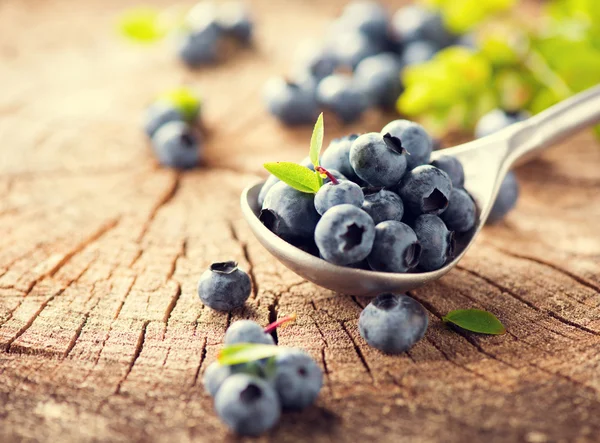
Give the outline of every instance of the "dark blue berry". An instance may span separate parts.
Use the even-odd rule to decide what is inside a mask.
[[[301,410],[313,404],[317,397],[323,385],[323,375],[321,369],[310,356],[303,351],[298,349],[289,349],[277,355],[275,359],[276,370],[273,378],[273,382],[283,408],[290,410]]]
[[[251,280],[247,273],[238,268],[237,262],[232,261],[227,262],[215,263],[211,265],[209,270],[205,271],[201,277],[198,284],[198,295],[203,303],[213,309],[221,311],[229,311],[243,306],[245,302],[251,294]]]
[[[483,116],[478,122],[475,129],[475,137],[478,138],[485,137],[505,128],[513,124],[527,119],[530,115],[525,111],[509,112],[499,109],[494,109]]]
[[[335,184],[331,182],[323,185],[315,195],[315,207],[318,213],[322,215],[331,208],[343,204],[349,204],[360,208],[363,204],[364,198],[363,192],[359,185],[347,180]]]
[[[368,57],[382,52],[382,48],[380,42],[376,42],[368,38],[367,36],[360,32],[342,29],[341,33],[334,32],[328,46],[339,65],[346,67],[350,69],[354,70],[361,61]],[[339,27],[344,27],[343,21],[339,21]]]
[[[259,208],[262,208],[264,201],[265,198],[267,194],[274,185],[280,182],[280,180],[276,177],[272,175],[270,175],[261,188],[257,200]]]
[[[501,221],[516,205],[519,195],[519,184],[516,175],[511,170],[504,179],[500,187],[499,191],[486,223],[491,224]]]
[[[218,12],[217,23],[225,35],[233,38],[242,43],[248,43],[251,41],[253,29],[253,22],[249,12],[242,2],[228,2],[221,5]]]
[[[448,228],[450,230],[460,233],[467,232],[475,226],[476,220],[476,205],[472,198],[464,189],[454,188],[451,193],[448,207],[440,216]]]
[[[323,79],[319,84],[317,90],[317,100],[322,106],[335,114],[343,123],[349,123],[359,119],[368,106],[367,100],[363,93],[354,85],[352,78],[346,75],[338,74],[333,74]]]
[[[401,43],[405,44],[417,41],[426,41],[434,43],[439,47],[445,47],[453,43],[456,38],[445,28],[441,15],[430,11],[422,7],[410,5],[399,9],[394,15],[391,22],[391,32],[395,39]]]
[[[394,108],[395,104],[403,89],[400,79],[400,73],[402,65],[397,55],[389,53],[383,53],[366,58],[360,62],[355,71],[354,80],[358,89],[362,90],[371,105],[386,108]]]
[[[432,271],[443,267],[446,262],[453,257],[454,251],[454,235],[452,231],[449,231],[443,221],[437,216],[428,214],[424,214],[416,218],[413,225],[414,230],[421,245],[422,250],[419,265],[420,269],[427,271]]]
[[[365,196],[362,208],[365,211],[372,217],[376,225],[382,222],[390,220],[401,221],[404,214],[404,206],[402,200],[396,193],[383,189],[376,188],[372,189],[367,188],[364,191]]]
[[[422,63],[432,59],[439,50],[439,48],[432,42],[420,40],[408,43],[404,48],[402,54],[402,58],[401,58],[403,66],[409,66]]]
[[[376,1],[362,1],[354,1],[346,6],[339,20],[339,27],[348,30],[353,30],[361,32],[372,41],[380,43],[385,41],[387,37],[387,33],[389,18],[388,11]]]
[[[144,120],[144,130],[149,137],[153,137],[157,130],[165,124],[171,122],[176,121],[183,122],[185,119],[182,113],[174,107],[165,103],[159,102],[152,105],[146,110],[146,114]]]
[[[224,340],[224,344],[228,345],[242,343],[249,343],[273,345],[275,344],[273,338],[270,334],[265,333],[263,327],[251,320],[238,320],[230,325],[225,334]]]
[[[407,162],[407,166],[409,170],[413,169],[418,166],[429,163],[432,150],[432,141],[430,137],[422,126],[416,123],[406,120],[396,120],[391,122],[382,129],[381,134],[388,134],[400,140],[401,145],[408,153]]]
[[[173,121],[163,125],[157,130],[152,139],[152,146],[155,154],[161,165],[181,169],[189,169],[198,165],[200,160],[200,151],[199,140],[191,127],[182,121]]]
[[[344,137],[333,140],[323,154],[320,162],[323,167],[329,170],[337,170],[350,180],[355,182],[359,180],[350,162],[350,150],[353,142],[359,135],[354,134],[349,136]]]
[[[220,28],[214,23],[206,26],[200,29],[196,29],[184,35],[180,43],[179,50],[179,56],[189,67],[196,67],[207,64],[215,63],[219,55],[219,39],[221,36]]]
[[[282,78],[272,78],[266,83],[264,91],[264,100],[270,113],[285,124],[290,125],[298,125],[314,123],[318,115],[318,106],[315,97],[315,91],[309,87],[292,82],[289,82]]]
[[[417,216],[421,214],[432,214],[437,215],[442,213],[447,208],[452,188],[452,184],[449,176],[442,170],[430,165],[421,165],[406,174],[398,188],[398,192],[404,203],[408,208],[412,215]]]
[[[388,134],[373,133],[369,133],[359,136],[353,143],[350,152],[350,162],[356,174],[363,180],[372,186],[379,187],[395,186],[402,178],[406,170],[407,160],[404,148],[398,139]]]
[[[464,187],[465,176],[464,175],[464,170],[461,162],[457,158],[452,156],[442,155],[435,160],[431,162],[431,165],[438,168],[447,173],[451,180],[453,187],[458,188]]]
[[[412,229],[407,225],[401,222],[395,221],[386,221],[378,224],[375,228],[375,238],[371,252],[367,259],[370,266],[375,271],[400,273],[408,271],[418,265],[421,249],[417,237]]]

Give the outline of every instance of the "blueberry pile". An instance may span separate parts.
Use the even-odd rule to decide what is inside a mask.
[[[269,80],[264,89],[264,99],[269,112],[285,124],[290,125],[312,124],[320,110],[328,110],[343,122],[348,123],[359,119],[365,110],[376,107],[386,109],[392,109],[403,89],[400,76],[404,67],[429,60],[440,50],[453,44],[460,44],[461,40],[446,29],[439,14],[418,6],[405,6],[392,14],[378,2],[359,0],[347,5],[340,16],[332,23],[322,42],[308,42],[299,49],[292,71],[287,78],[276,77]]]
[[[272,358],[231,365],[223,365],[216,361],[207,367],[203,376],[203,382],[207,393],[214,397],[215,408],[218,415],[229,428],[240,435],[256,436],[274,427],[279,420],[282,411],[301,410],[314,403],[323,385],[323,374],[316,362],[303,350],[292,348],[281,348]],[[287,319],[273,324],[264,329],[255,322],[248,320],[241,320],[233,323],[227,330],[224,340],[225,345],[248,343],[276,346],[272,337],[268,332]]]
[[[202,142],[197,122],[199,111],[198,99],[194,98],[192,106],[182,106],[182,102],[176,103],[172,98],[172,94],[167,94],[167,97],[158,100],[147,108],[144,120],[144,129],[151,142],[151,146],[156,157],[161,165],[179,169],[189,169],[198,165],[201,158]],[[177,91],[177,98],[184,96],[189,99],[186,92]]]
[[[474,201],[464,188],[464,172],[461,164],[455,157],[443,156],[430,163],[432,140],[421,125],[405,120],[396,120],[385,126],[381,132],[349,136],[333,140],[322,156],[319,168],[328,178],[315,194],[302,192],[271,176],[261,190],[258,201],[261,206],[259,218],[266,227],[286,241],[333,264],[394,273],[433,271],[442,267],[454,257],[455,237],[467,234],[475,226],[477,212]]]
[[[246,46],[252,41],[253,23],[249,12],[243,4],[238,2],[227,2],[218,4],[210,2],[200,2],[190,10],[186,18],[186,29],[180,37],[178,52],[180,59],[188,66],[194,68],[204,65],[216,63],[225,52],[224,47],[229,42],[234,42]]]

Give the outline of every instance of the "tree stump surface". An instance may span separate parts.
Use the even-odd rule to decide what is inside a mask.
[[[259,441],[295,442],[350,441],[418,442],[517,441],[597,441],[600,428],[600,147],[591,134],[581,134],[518,170],[523,192],[517,208],[501,225],[487,228],[458,267],[438,282],[410,293],[429,311],[431,325],[425,338],[403,356],[386,356],[367,346],[357,332],[358,315],[369,299],[336,294],[308,283],[280,265],[257,243],[242,220],[238,202],[241,190],[260,176],[263,161],[296,160],[306,156],[311,128],[285,129],[265,113],[259,96],[266,77],[286,71],[299,40],[320,35],[343,2],[257,1],[252,4],[258,22],[256,49],[238,52],[218,66],[192,72],[179,65],[168,43],[141,48],[124,42],[113,33],[114,18],[134,0],[41,1],[37,0],[3,0],[0,4],[0,194],[0,441],[107,442],[236,441],[220,422],[201,384],[201,372],[215,357],[229,322],[249,317],[262,323],[296,311],[299,321],[279,332],[279,344],[306,348],[324,368],[326,384],[316,405],[301,413],[285,413],[279,425]],[[181,174],[157,167],[139,126],[143,109],[162,89],[189,83],[205,93],[204,121],[209,130],[205,145],[205,167]],[[210,262],[236,258],[253,277],[254,291],[245,308],[226,316],[203,307],[196,296],[196,280]],[[509,332],[497,338],[451,331],[439,320],[448,310],[473,307],[496,313]],[[331,117],[326,120],[326,141],[346,133],[378,130],[393,117],[373,113],[352,127],[340,127]]]

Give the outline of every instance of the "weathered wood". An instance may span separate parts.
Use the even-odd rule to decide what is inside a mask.
[[[357,316],[368,299],[335,294],[303,281],[273,260],[255,241],[240,218],[237,199],[242,188],[254,180],[264,160],[294,160],[305,156],[311,128],[286,130],[265,115],[260,102],[260,88],[267,75],[285,70],[298,39],[319,35],[343,2],[256,2],[258,45],[254,51],[241,52],[221,66],[190,73],[177,64],[169,47],[136,48],[117,40],[111,32],[114,16],[132,1],[112,0],[67,1],[3,0],[0,4],[0,141],[0,405],[0,441],[217,441],[228,438],[198,380],[203,368],[213,360],[229,321],[247,317],[262,322],[297,311],[298,323],[279,331],[280,344],[308,348],[326,371],[326,385],[316,407],[286,416],[265,441],[530,441],[597,441],[600,430],[600,288],[600,148],[589,134],[582,134],[519,170],[524,195],[507,221],[486,231],[458,268],[440,281],[412,293],[429,311],[432,323],[425,339],[404,356],[388,357],[366,346],[356,331]],[[211,132],[206,145],[206,168],[182,174],[156,168],[138,127],[141,110],[156,93],[179,82],[197,85],[205,94],[205,121]],[[255,291],[246,307],[228,316],[204,309],[195,296],[195,280],[211,261],[234,258],[251,271]],[[486,337],[452,332],[443,326],[439,318],[452,308],[479,307],[495,313],[509,329],[505,337]],[[352,131],[378,130],[389,117],[372,113],[361,123],[343,129],[328,118],[326,139]]]

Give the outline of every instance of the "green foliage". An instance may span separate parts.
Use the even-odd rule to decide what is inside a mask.
[[[161,39],[166,35],[167,31],[163,25],[160,11],[149,7],[139,7],[125,11],[118,20],[118,30],[123,36],[133,41],[141,43],[151,43]]]
[[[424,0],[423,3],[440,9],[444,17],[447,26],[454,32],[459,33],[463,33],[468,31],[487,18],[496,14],[507,10],[516,4],[518,0]]]
[[[451,323],[465,330],[478,333],[494,335],[501,335],[506,333],[506,329],[498,319],[492,314],[486,311],[474,309],[468,309],[464,310],[455,310],[450,312],[441,319],[447,323]]]
[[[295,189],[305,193],[316,193],[321,187],[319,180],[320,175],[306,167],[295,163],[287,162],[273,162],[264,164],[265,169],[279,179]]]
[[[227,345],[220,352],[218,356],[218,362],[222,365],[229,365],[242,364],[252,362],[266,358],[270,358],[275,356],[284,351],[286,348],[273,345],[242,343],[239,344]]]
[[[192,122],[197,119],[200,111],[201,101],[198,95],[190,89],[185,87],[180,87],[178,88],[167,91],[160,95],[159,100],[166,102],[177,108],[182,113],[186,120]]]

